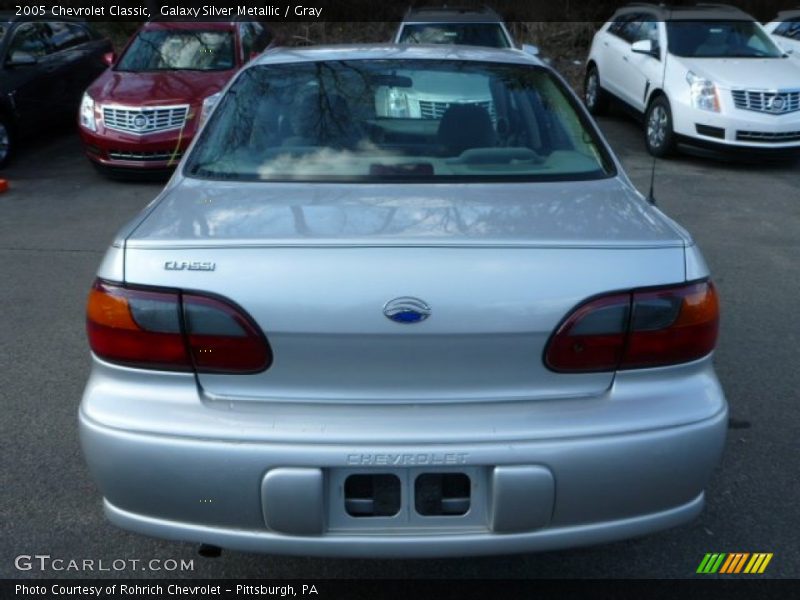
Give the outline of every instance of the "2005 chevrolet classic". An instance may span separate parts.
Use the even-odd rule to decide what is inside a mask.
[[[101,265],[89,297],[87,328],[94,361],[79,413],[82,447],[112,523],[139,533],[248,551],[332,556],[434,556],[524,552],[610,541],[686,523],[702,511],[705,487],[724,447],[728,407],[711,363],[718,330],[718,301],[706,264],[690,235],[637,193],[589,116],[559,76],[532,56],[515,50],[430,46],[344,46],[270,51],[242,71],[227,87],[174,176],[157,199],[120,232]],[[436,100],[424,96],[435,85]]]

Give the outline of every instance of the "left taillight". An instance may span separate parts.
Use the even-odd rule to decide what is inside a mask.
[[[271,350],[264,335],[248,315],[231,303],[220,298],[168,289],[128,287],[97,279],[89,295],[87,310],[87,334],[92,351],[102,360],[134,367],[161,370],[240,374],[260,372],[267,368],[272,360]]]

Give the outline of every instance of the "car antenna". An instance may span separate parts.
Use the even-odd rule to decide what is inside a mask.
[[[652,205],[656,205],[656,199],[654,195],[654,187],[656,164],[657,157],[653,156],[651,166],[651,174],[650,179],[649,192],[647,197],[647,201]]]
[[[654,192],[654,188],[655,176],[657,157],[654,155],[652,159],[651,168],[651,172],[649,190],[647,198],[648,204],[655,205],[657,204]],[[665,51],[662,70],[662,83],[665,77],[666,71],[667,54]],[[665,20],[665,30],[667,22],[671,19],[672,7],[667,7],[667,16]],[[659,6],[665,6],[663,3]]]

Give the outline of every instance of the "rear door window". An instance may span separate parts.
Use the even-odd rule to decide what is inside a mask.
[[[56,22],[47,23],[54,49],[57,51],[63,50],[83,44],[91,40],[89,32],[82,26],[76,23]]]
[[[39,58],[47,55],[50,49],[47,38],[44,34],[42,25],[38,23],[24,23],[18,27],[10,44],[8,56],[12,59],[15,53],[24,53]]]

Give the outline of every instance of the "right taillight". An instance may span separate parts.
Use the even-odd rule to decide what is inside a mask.
[[[261,331],[243,311],[229,302],[216,297],[185,293],[172,289],[130,287],[97,280],[90,292],[87,309],[87,332],[92,351],[103,360],[132,367],[165,370],[239,374],[260,372],[267,368],[272,360],[271,350]]]
[[[719,305],[715,288],[709,280],[682,285],[612,294],[593,299],[579,306],[564,320],[552,337],[545,352],[545,363],[552,370],[562,372],[596,372],[664,366],[692,361],[707,355],[714,349],[718,335]]]

